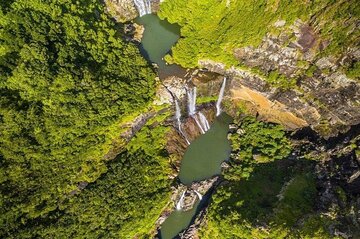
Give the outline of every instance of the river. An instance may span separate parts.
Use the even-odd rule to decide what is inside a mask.
[[[232,120],[227,114],[220,114],[215,120],[207,132],[201,135],[190,144],[186,151],[181,163],[179,178],[182,184],[189,186],[192,182],[204,180],[210,178],[215,175],[220,174],[221,170],[221,163],[229,158],[231,149],[229,141],[227,139],[228,127]],[[141,44],[141,49],[145,57],[151,62],[157,64],[160,79],[164,79],[164,77],[174,75],[182,76],[186,73],[184,69],[176,65],[167,65],[163,58],[170,50],[172,46],[176,43],[180,36],[180,27],[175,24],[171,24],[166,21],[159,19],[155,14],[148,14],[136,19],[136,23],[144,25],[145,29]],[[171,239],[178,235],[183,230],[187,228],[198,211],[204,201],[209,200],[205,196],[200,203],[199,199],[195,204],[193,208],[187,211],[179,210],[174,210],[161,226],[160,234],[162,239]]]

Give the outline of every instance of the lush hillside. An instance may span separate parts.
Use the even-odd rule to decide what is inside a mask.
[[[301,160],[294,158],[290,159],[291,145],[282,127],[278,125],[260,122],[251,117],[247,117],[235,121],[239,127],[237,132],[231,134],[232,152],[229,168],[222,174],[227,181],[217,189],[213,197],[206,216],[206,221],[200,230],[201,238],[240,238],[332,238],[328,231],[328,226],[337,223],[332,221],[331,217],[318,213],[316,206],[317,195],[314,162]]]
[[[229,66],[240,64],[234,57],[234,49],[247,46],[258,46],[267,33],[276,35],[280,32],[273,24],[282,19],[288,27],[297,19],[307,22],[318,31],[324,40],[329,40],[330,44],[324,53],[339,54],[348,47],[356,45],[359,35],[359,30],[356,26],[357,19],[351,16],[360,16],[360,7],[356,0],[328,1],[330,0],[301,1],[231,0],[195,0],[191,1],[173,0],[167,0],[162,3],[159,16],[167,19],[172,23],[177,23],[182,26],[181,31],[182,38],[172,50],[172,57],[168,57],[168,61],[178,63],[185,67],[194,67],[198,65],[198,60],[209,59],[225,63]]]
[[[359,128],[360,32],[359,28],[360,6],[357,0],[316,0],[312,1],[258,0],[171,0],[153,1],[153,12],[159,9],[159,17],[181,25],[181,38],[165,58],[170,63],[176,63],[186,68],[205,67],[199,71],[190,68],[184,79],[169,77],[156,95],[163,104],[170,97],[168,89],[174,90],[172,97],[177,98],[182,109],[178,135],[175,128],[178,110],[170,123],[170,110],[153,105],[156,90],[155,72],[132,41],[130,34],[141,35],[141,27],[132,23],[119,24],[107,14],[122,9],[128,16],[117,20],[129,19],[136,15],[133,0],[0,0],[0,238],[153,238],[159,217],[183,189],[172,171],[181,163],[175,159],[183,154],[187,146],[181,135],[181,126],[196,136],[197,126],[185,109],[189,101],[185,89],[199,87],[198,109],[210,115],[214,104],[199,104],[217,99],[216,81],[225,91],[221,109],[235,117],[228,137],[232,145],[230,160],[223,164],[223,172],[216,183],[209,205],[196,221],[201,227],[190,227],[202,238],[332,238],[340,233],[358,236],[359,200],[359,137],[348,130]],[[290,131],[309,125],[310,137],[297,138]]]
[[[155,194],[165,183],[158,184],[167,174],[163,161],[157,162],[151,152],[147,154],[139,149],[121,155],[117,161],[108,165],[103,157],[108,151],[114,138],[119,136],[119,122],[132,113],[139,112],[147,106],[154,96],[154,74],[140,54],[136,46],[122,40],[122,25],[117,25],[105,14],[103,5],[97,0],[74,1],[70,0],[16,0],[14,1],[1,1],[0,6],[0,180],[0,237],[28,223],[35,224],[46,218],[56,218],[59,210],[71,211],[75,216],[61,216],[68,224],[75,223],[68,230],[73,231],[92,220],[114,220],[128,222],[132,225],[129,230],[136,233],[151,227],[152,223],[146,223],[147,227],[143,227],[142,220],[147,221],[153,216],[152,207],[157,210],[164,205],[158,202],[167,194]],[[91,185],[81,197],[72,197],[72,193],[80,191],[87,183],[93,182],[109,169],[109,173],[98,182]],[[146,200],[148,218],[143,218],[134,209],[139,200]],[[117,210],[118,214],[113,218],[109,215],[99,218],[100,210]],[[151,177],[150,169],[158,174],[156,178]],[[101,228],[108,226],[107,222],[98,223]],[[107,208],[100,200],[105,200],[111,208]],[[72,220],[81,220],[84,224],[76,223]],[[153,199],[157,201],[156,207],[152,204]],[[130,223],[136,218],[137,224]],[[153,183],[143,183],[147,181],[157,181]]]
[[[170,171],[168,156],[165,150],[166,134],[169,128],[159,125],[155,127],[150,125],[160,123],[155,118],[136,135],[117,158],[108,164],[108,171],[95,182],[90,184],[80,193],[66,198],[58,209],[46,216],[31,220],[27,223],[13,230],[8,230],[7,238],[135,238],[148,238],[150,232],[154,232],[156,220],[168,202],[170,185],[171,181],[167,178]]]
[[[303,168],[299,167],[299,162],[292,162],[282,160],[267,164],[261,164],[255,167],[253,173],[248,180],[232,180],[225,186],[218,189],[209,208],[207,224],[202,229],[200,238],[281,238],[333,238],[328,232],[328,226],[335,223],[329,216],[317,214],[314,205],[316,197],[316,191],[314,177],[312,174],[312,167],[303,162]]]

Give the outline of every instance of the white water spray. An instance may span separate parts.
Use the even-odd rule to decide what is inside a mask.
[[[202,200],[202,196],[198,191],[194,190],[194,191],[197,195],[200,201]]]
[[[176,116],[179,131],[182,135],[186,141],[189,146],[190,144],[190,143],[186,136],[182,130],[181,123],[181,110],[179,106],[178,100],[175,98],[174,97],[175,107],[175,118]]]
[[[205,129],[203,128],[201,123],[200,122],[197,117],[197,115],[192,115],[191,117],[194,119],[199,128],[201,132],[201,134],[204,134],[205,133]]]
[[[198,112],[199,118],[200,118],[200,122],[205,132],[209,130],[210,128],[210,126],[205,116],[206,115],[204,115],[200,112]]]
[[[198,117],[196,115],[196,100],[197,90],[195,86],[192,90],[193,91],[189,90],[187,91],[188,101],[188,111],[190,116],[194,119],[200,130],[203,135],[210,127],[208,122],[205,116],[200,112],[198,113]]]
[[[152,11],[151,6],[151,0],[133,0],[134,3],[139,13],[140,17],[147,14],[151,14]]]
[[[186,191],[184,191],[181,196],[176,206],[176,210],[178,210],[178,211],[182,209],[183,202],[185,194]]]
[[[178,101],[177,99],[174,99],[175,104],[175,108],[176,112],[175,111],[175,116],[178,122],[179,129],[180,131],[181,126],[180,121],[181,115],[181,111],[179,106]]]
[[[216,107],[217,111],[216,116],[219,116],[221,113],[221,104],[223,97],[226,84],[226,78],[225,76],[219,93],[218,99],[216,105]]]
[[[195,114],[196,114],[196,98],[197,90],[195,86],[192,90],[193,91],[187,90],[188,100],[188,107],[189,115],[191,116]]]

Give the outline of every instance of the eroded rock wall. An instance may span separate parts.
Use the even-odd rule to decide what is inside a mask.
[[[262,120],[283,124],[287,128],[292,130],[309,125],[320,134],[326,138],[335,136],[340,132],[345,132],[353,125],[360,124],[360,88],[359,79],[351,79],[346,74],[345,68],[351,64],[360,60],[360,48],[348,48],[340,55],[322,55],[321,51],[327,46],[327,41],[320,38],[312,27],[300,21],[296,21],[290,28],[284,28],[279,35],[266,34],[261,45],[257,47],[247,47],[235,49],[234,55],[242,67],[227,67],[221,63],[208,60],[200,60],[198,65],[210,71],[229,76],[231,80],[227,95],[235,107],[241,102],[251,110],[257,112]]]
[[[134,19],[139,16],[139,14],[134,3],[134,0],[105,0],[105,4],[108,12],[114,17],[117,22],[125,22],[130,21]],[[151,0],[151,6],[152,12],[157,12],[159,8],[160,2],[159,0]]]

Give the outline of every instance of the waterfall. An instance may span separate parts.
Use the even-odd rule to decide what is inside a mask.
[[[181,210],[182,208],[182,206],[185,194],[186,191],[184,191],[181,196],[176,206],[176,210]]]
[[[189,146],[190,144],[190,143],[183,131],[181,125],[181,110],[179,106],[178,100],[175,98],[174,97],[175,107],[175,118],[176,116],[179,131],[186,141]]]
[[[198,113],[199,119],[198,118],[196,115],[196,100],[197,90],[195,86],[192,90],[193,91],[187,90],[188,102],[188,111],[190,116],[194,119],[200,130],[203,135],[210,127],[208,122],[205,116],[200,112]]]
[[[217,110],[216,116],[219,116],[221,112],[221,104],[223,97],[226,84],[226,78],[225,76],[219,93],[218,99],[216,104],[216,108]]]
[[[200,122],[205,132],[210,129],[210,126],[205,116],[206,115],[204,115],[200,112],[198,113],[200,120]]]
[[[202,196],[198,191],[194,190],[198,197],[200,201],[202,200]]]
[[[198,119],[196,115],[194,115],[190,116],[194,119],[199,128],[201,132],[201,134],[204,134],[205,132],[205,130],[202,126],[202,125]]]
[[[151,0],[133,0],[134,3],[139,13],[140,17],[147,14],[151,14],[152,11],[151,6]]]
[[[196,112],[196,98],[197,90],[195,86],[192,91],[188,90],[187,92],[188,98],[188,107],[189,115],[191,116],[195,114]]]
[[[181,124],[180,120],[181,116],[181,111],[179,106],[178,101],[177,99],[174,99],[176,112],[175,113],[176,118],[179,124],[178,123],[179,128],[181,127],[180,122]]]

